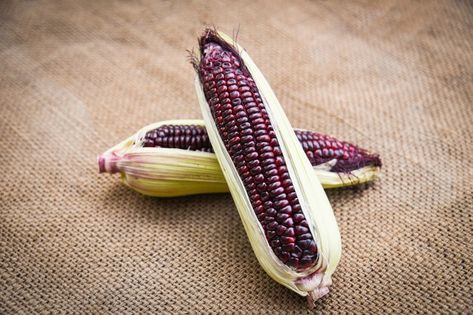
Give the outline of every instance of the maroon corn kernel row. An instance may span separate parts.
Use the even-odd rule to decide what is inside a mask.
[[[213,152],[205,127],[194,125],[164,125],[149,131],[145,135],[143,142],[143,147],[152,147],[175,148],[196,151]]]
[[[345,141],[340,141],[333,137],[310,131],[296,129],[295,133],[312,165],[316,166],[327,162],[336,159],[336,163],[332,166],[330,170],[336,172],[349,172],[367,166],[372,166],[381,167],[381,161],[378,155],[370,154],[365,150]],[[198,125],[163,125],[146,133],[143,140],[143,146],[148,147],[152,147],[175,148],[187,150],[207,152],[213,152],[205,127]]]

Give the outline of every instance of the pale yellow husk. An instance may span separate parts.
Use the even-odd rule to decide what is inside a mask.
[[[214,154],[180,149],[142,147],[142,140],[147,132],[163,125],[174,125],[178,124],[202,126],[203,122],[199,120],[182,120],[176,121],[168,120],[149,125],[143,128],[133,136],[128,138],[105,152],[98,158],[104,160],[106,173],[121,173],[121,178],[124,184],[146,195],[161,197],[172,197],[196,194],[226,192],[228,189]]]
[[[255,254],[264,270],[275,280],[303,296],[307,295],[311,290],[297,285],[298,281],[308,277],[316,271],[324,274],[324,282],[330,282],[330,278],[340,260],[341,252],[341,242],[337,223],[328,199],[317,177],[313,175],[313,169],[298,140],[283,110],[268,83],[260,71],[246,52],[229,37],[222,33],[218,33],[221,37],[236,48],[255,81],[264,102],[280,144],[287,166],[291,178],[304,214],[309,224],[310,229],[319,248],[320,258],[317,264],[307,270],[300,272],[283,264],[274,254],[266,240],[263,229],[255,214],[240,177],[219,135],[211,114],[209,106],[205,98],[200,80],[196,77],[195,86],[210,141],[217,157]]]

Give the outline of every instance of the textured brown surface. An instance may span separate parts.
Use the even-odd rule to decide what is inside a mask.
[[[94,314],[141,313],[202,313],[307,314],[305,300],[269,279],[257,263],[229,195],[207,196],[162,200],[143,197],[119,185],[116,177],[98,174],[94,156],[149,123],[166,119],[200,117],[193,86],[193,71],[186,59],[185,49],[193,47],[204,24],[213,24],[230,33],[240,25],[239,40],[267,76],[294,126],[330,133],[381,153],[385,165],[382,179],[364,191],[345,190],[329,192],[342,232],[344,254],[330,295],[317,306],[318,313],[424,313],[471,312],[473,272],[473,179],[473,7],[469,1],[384,1],[373,3],[362,1],[300,1],[263,3],[247,1],[229,3],[154,1],[129,2],[87,1],[0,1],[0,156],[2,177],[0,181],[0,314],[74,313]]]

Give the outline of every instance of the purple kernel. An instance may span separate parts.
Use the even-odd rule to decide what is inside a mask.
[[[276,176],[276,177],[275,181],[276,180],[280,178],[276,175],[278,174],[276,169],[272,169],[268,171],[265,171],[265,176],[270,177]]]
[[[262,142],[268,142],[272,139],[267,135],[262,135],[264,136],[260,136],[256,138],[257,141]]]
[[[309,232],[309,229],[306,227],[302,227],[304,226],[297,225],[294,230],[295,231],[295,235],[301,235]]]
[[[303,214],[299,213],[295,213],[293,217],[295,223],[299,223],[303,221],[305,218]]]
[[[314,240],[312,239],[310,244],[308,248],[309,252],[311,252],[313,254],[317,253],[317,247]]]
[[[295,235],[294,230],[291,226],[291,228],[288,228],[284,234],[286,236],[294,237]]]
[[[275,198],[273,199],[277,201],[279,200],[283,200],[287,199],[287,197],[285,193],[283,193],[281,194],[272,198]]]
[[[293,222],[292,218],[288,217],[290,218],[288,218],[284,221],[281,223],[287,227],[291,227],[293,226]]]
[[[260,222],[261,222],[265,219],[266,215],[264,212],[259,214],[258,213],[257,217]]]
[[[297,254],[295,255],[300,258],[301,257],[303,253],[302,249],[300,249],[300,247],[296,245],[293,251],[293,254]]]
[[[265,207],[268,208],[272,207],[273,205],[272,201],[266,201],[264,204]]]
[[[306,239],[304,240],[299,240],[297,241],[297,245],[302,249],[308,249],[310,245],[311,241],[312,240]]]
[[[279,213],[291,214],[292,212],[292,208],[291,206],[288,206],[284,207],[278,210]]]
[[[295,246],[295,244],[293,243],[289,243],[291,244],[286,244],[282,246],[282,248],[284,251],[291,252],[294,250]]]
[[[279,209],[285,207],[289,205],[289,204],[288,200],[282,199],[284,200],[278,200],[274,202],[274,206]]]
[[[247,154],[245,159],[246,161],[250,161],[256,159],[258,157],[258,153],[257,152],[253,152],[248,154]]]
[[[294,237],[290,237],[282,236],[280,238],[282,244],[284,245],[288,244],[293,243],[295,242],[295,238]],[[309,245],[308,243],[307,248]]]
[[[276,157],[275,163],[278,167],[281,166],[285,165],[284,160],[283,161],[282,157],[278,156],[279,157]]]
[[[270,193],[272,196],[276,196],[282,194],[284,192],[284,188],[280,187],[277,188],[272,190],[271,189]]]
[[[282,253],[278,256],[284,264],[285,263],[286,263],[290,257],[290,254],[286,252],[280,252]]]
[[[307,233],[305,234],[304,234],[297,236],[297,239],[300,240],[308,240],[312,239],[312,237],[311,233]]]
[[[278,213],[276,217],[276,220],[281,223],[285,221],[286,219],[290,217],[290,215],[285,213]]]
[[[274,221],[272,221],[266,225],[267,230],[274,230],[278,227],[278,223]],[[266,220],[268,217],[264,220],[266,221]]]
[[[276,237],[276,232],[272,230],[268,230],[267,232],[266,230],[266,236],[268,240],[272,239],[275,235]]]
[[[263,207],[262,205],[255,208],[255,214],[258,215],[262,213],[263,213],[264,209],[264,205]]]
[[[303,256],[300,260],[300,264],[303,266],[311,265],[316,258],[316,256],[310,255],[306,255],[308,256]]]
[[[270,183],[274,182],[280,179],[279,178],[278,176],[270,176],[269,178],[268,176],[267,182]]]
[[[287,229],[285,226],[281,225],[279,225],[276,230],[277,235],[281,235],[280,236],[284,234]]]
[[[270,208],[266,210],[266,215],[271,216],[273,217],[277,215],[277,211],[273,208]]]
[[[255,183],[258,183],[256,184],[264,182],[264,176],[261,174],[259,174],[255,176],[254,179]]]
[[[260,191],[265,191],[267,188],[267,184],[263,182],[263,183],[258,184],[256,187],[257,190]]]

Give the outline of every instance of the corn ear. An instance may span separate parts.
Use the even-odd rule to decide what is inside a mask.
[[[204,122],[200,120],[169,120],[147,125],[136,133],[108,150],[98,157],[99,172],[120,173],[123,184],[145,195],[156,197],[174,197],[198,194],[217,193],[225,193],[229,192],[225,179],[214,153],[210,153],[183,149],[156,147],[143,147],[143,139],[145,134],[150,131],[166,125],[189,126],[189,125],[204,126]],[[330,171],[331,162],[313,166],[313,175],[319,179],[325,189],[353,186],[374,180],[379,176],[379,167],[373,166],[367,166],[348,172],[338,172]]]
[[[253,249],[261,266],[274,280],[301,295],[308,296],[309,301],[316,300],[320,295],[321,289],[331,282],[331,277],[340,259],[341,251],[341,242],[337,223],[328,199],[317,177],[312,175],[313,169],[307,157],[298,142],[297,137],[275,95],[263,75],[246,52],[228,36],[222,33],[216,34],[208,30],[204,38],[211,35],[211,40],[216,42],[225,48],[230,47],[230,51],[237,51],[238,56],[249,72],[257,87],[277,138],[291,179],[304,215],[308,223],[308,227],[317,245],[319,252],[319,259],[311,266],[302,270],[292,268],[278,258],[268,242],[265,230],[256,215],[244,183],[223,141],[205,95],[201,75],[196,76],[195,85],[198,99],[212,146],[215,152]],[[203,56],[198,56],[195,65],[197,70],[197,64]]]

